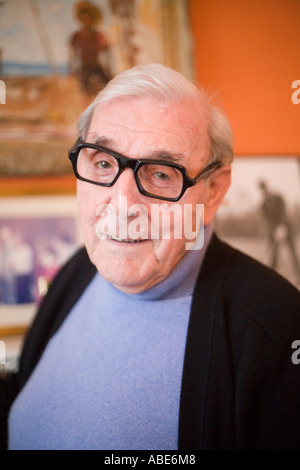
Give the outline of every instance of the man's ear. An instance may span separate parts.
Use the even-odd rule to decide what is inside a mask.
[[[222,167],[218,170],[213,173],[211,177],[207,180],[206,185],[204,209],[204,224],[207,225],[212,221],[215,214],[218,208],[226,194],[228,190],[231,183],[231,165],[227,165]]]

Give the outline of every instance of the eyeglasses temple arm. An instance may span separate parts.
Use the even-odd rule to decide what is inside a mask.
[[[199,180],[208,176],[209,174],[218,169],[221,168],[222,164],[220,161],[215,161],[206,166],[193,180],[194,184],[196,184]]]

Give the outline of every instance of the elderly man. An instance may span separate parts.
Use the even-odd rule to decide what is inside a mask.
[[[300,296],[298,291],[272,271],[221,242],[213,233],[213,218],[230,184],[230,166],[233,154],[231,128],[221,112],[212,106],[205,93],[178,73],[160,65],[152,64],[133,68],[114,78],[83,114],[79,123],[79,138],[69,154],[77,178],[78,210],[85,246],[61,271],[52,284],[26,339],[17,378],[5,381],[10,393],[1,391],[6,400],[2,415],[4,423],[8,419],[9,449],[167,449],[278,449],[299,447],[300,394],[298,389],[300,370],[297,359],[297,341],[300,337]],[[204,216],[197,210],[204,206]]]

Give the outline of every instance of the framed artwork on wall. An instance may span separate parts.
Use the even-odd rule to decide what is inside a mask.
[[[0,3],[0,78],[5,87],[5,100],[1,100],[0,111],[0,138],[1,142],[0,175],[9,177],[38,175],[42,176],[69,174],[71,170],[67,157],[67,151],[76,139],[76,123],[80,114],[109,79],[118,73],[132,66],[148,62],[158,62],[173,67],[192,77],[193,71],[187,0],[97,0],[89,1],[67,0],[8,0]]]
[[[218,210],[215,225],[216,231],[220,237],[230,244],[276,270],[279,273],[300,289],[300,159],[296,156],[237,156],[234,161],[232,171],[232,184],[223,203]]]
[[[81,244],[81,237],[77,219],[75,195],[47,195],[42,196],[32,196],[0,197],[0,336],[12,334],[22,334],[31,323],[39,303],[45,294],[51,281],[59,269]]]

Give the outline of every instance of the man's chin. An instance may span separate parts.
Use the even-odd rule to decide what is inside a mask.
[[[107,272],[101,273],[102,277],[112,284],[115,288],[125,293],[130,294],[139,294],[150,288],[152,285],[151,281],[146,277],[144,279],[139,276],[135,276],[124,273],[121,268],[117,274],[113,275],[111,273],[107,275]]]
[[[98,240],[93,244],[87,244],[89,256],[92,262],[96,267],[101,276],[115,287],[123,292],[136,294],[145,291],[164,279],[171,269],[167,262],[170,251],[166,249],[166,245],[161,241],[145,240],[134,242],[130,242],[104,239],[106,240]],[[164,258],[165,262],[161,262]]]
[[[120,253],[118,257],[106,257],[107,253],[99,256],[99,252],[95,257],[95,253],[91,258],[93,263],[96,267],[101,276],[119,290],[128,293],[132,293],[134,294],[141,293],[152,285],[151,279],[155,278],[153,266],[151,266],[149,260],[145,257],[139,256],[137,257],[128,255],[124,256]]]

